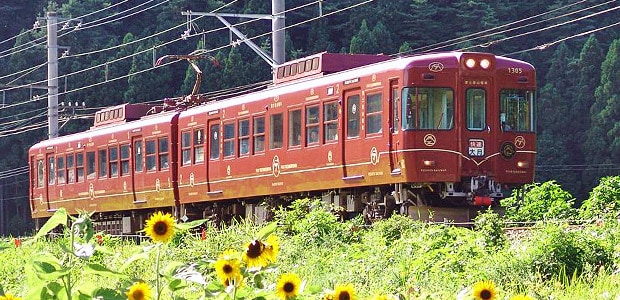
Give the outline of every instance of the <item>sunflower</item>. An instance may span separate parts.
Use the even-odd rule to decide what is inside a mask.
[[[279,241],[277,237],[272,235],[268,237],[266,243],[259,240],[255,240],[249,243],[245,246],[245,250],[243,254],[243,260],[246,261],[248,268],[259,268],[267,266],[268,264],[276,261],[276,257],[279,251]]]
[[[126,293],[128,300],[143,300],[152,299],[151,291],[148,285],[144,282],[135,282],[131,287],[127,293]]]
[[[0,296],[0,300],[20,300],[23,299],[18,297],[11,295],[13,294],[7,293],[3,296]]]
[[[146,222],[145,232],[153,241],[158,242],[168,242],[174,233],[175,220],[169,213],[163,214],[161,212],[157,212],[150,217]]]
[[[348,284],[344,285],[336,285],[333,298],[335,300],[351,300],[356,299],[355,290],[352,284]]]
[[[282,275],[279,279],[277,283],[276,290],[276,296],[281,299],[285,300],[297,296],[299,292],[301,281],[299,277],[295,274],[291,273],[287,273]]]
[[[510,300],[534,300],[533,298],[527,295],[521,294],[517,294],[519,295],[516,295],[510,298]]]
[[[226,282],[231,281],[237,278],[241,274],[240,265],[241,263],[238,257],[238,254],[232,250],[226,250],[218,259],[215,263],[214,267],[217,275],[220,280],[226,285]]]
[[[227,290],[232,287],[237,288],[237,289],[242,287],[244,282],[244,278],[242,274],[240,273],[239,273],[234,276],[235,277],[222,279],[222,283]]]
[[[491,300],[495,299],[496,295],[495,286],[493,282],[488,280],[484,280],[486,281],[481,281],[474,284],[473,289],[473,294],[475,299],[478,300]]]

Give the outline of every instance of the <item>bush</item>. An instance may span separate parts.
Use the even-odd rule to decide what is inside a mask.
[[[535,221],[561,219],[571,219],[576,216],[576,209],[573,207],[575,199],[570,193],[562,189],[561,186],[554,181],[549,181],[541,184],[536,184],[526,185],[521,192],[508,198],[503,199],[500,203],[505,209],[505,216],[508,220],[520,222],[525,221]]]
[[[620,210],[620,176],[614,176],[612,177],[606,177],[602,178],[599,185],[593,189],[588,199],[584,201],[579,211],[580,217],[586,219],[594,218],[613,219],[618,217]]]

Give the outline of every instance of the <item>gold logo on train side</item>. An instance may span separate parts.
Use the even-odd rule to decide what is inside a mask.
[[[274,177],[278,177],[280,174],[280,164],[279,157],[276,155],[275,155],[272,162],[272,175],[273,173]]]
[[[524,137],[519,135],[515,137],[514,142],[515,146],[519,149],[523,149],[525,147],[526,143],[526,141]]]
[[[379,154],[377,149],[375,148],[377,147],[372,147],[370,153],[370,160],[373,165],[377,165],[379,162]]]
[[[440,62],[432,62],[428,65],[428,69],[432,72],[439,72],[443,71],[444,67],[444,65]]]
[[[436,141],[436,137],[432,134],[426,134],[423,139],[424,144],[429,147],[431,147],[435,145]]]

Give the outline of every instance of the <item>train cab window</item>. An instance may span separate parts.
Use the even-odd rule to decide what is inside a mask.
[[[169,167],[169,152],[168,139],[167,137],[163,137],[158,139],[158,157],[160,171],[162,169],[168,169]]]
[[[134,141],[134,145],[133,149],[134,153],[134,172],[142,172],[143,170],[143,158],[142,141]]]
[[[334,102],[325,103],[323,109],[323,121],[324,137],[326,142],[330,141],[334,141],[338,140],[338,101],[332,101]]]
[[[240,156],[244,155],[248,155],[250,152],[250,123],[249,119],[245,119],[247,120],[240,120],[238,125],[239,135],[238,133],[239,145],[239,154]]]
[[[502,90],[500,94],[500,123],[502,126],[502,130],[507,131],[533,131],[535,127],[534,124],[534,92],[525,90]]]
[[[315,144],[319,142],[319,106],[317,105],[306,107],[306,133],[307,131],[306,138],[306,144]]]
[[[84,157],[83,153],[76,153],[76,171],[77,181],[75,182],[84,182],[85,180],[84,167]]]
[[[234,123],[230,123],[228,124],[224,124],[224,143],[223,145],[224,157],[234,156],[235,154],[235,125]]]
[[[113,146],[109,148],[109,157],[110,163],[109,161],[110,171],[110,176],[113,177],[118,177],[119,173],[119,167],[118,169],[119,163],[118,148],[115,146]]]
[[[183,166],[191,164],[191,132],[189,131],[185,131],[187,132],[182,132],[181,137],[181,154],[182,152],[181,165]]]
[[[296,147],[301,145],[302,129],[301,125],[302,123],[302,118],[301,109],[296,109],[289,112],[288,123],[288,139],[289,147]],[[302,65],[304,64],[299,64]]]
[[[382,132],[382,114],[383,110],[382,105],[382,94],[377,94],[367,95],[366,100],[366,134],[373,134]]]
[[[146,140],[145,144],[145,148],[146,168],[147,172],[152,171],[156,171],[157,169],[156,148],[156,141],[154,140]]]
[[[67,155],[66,159],[67,169],[66,167],[67,173],[67,182],[70,183],[74,183],[75,181],[75,166],[74,155],[72,154],[68,155]]]
[[[276,114],[270,116],[270,144],[269,142],[270,149],[278,149],[283,147],[283,115],[284,114],[280,113]]]
[[[45,184],[45,174],[44,176],[45,165],[43,160],[37,160],[37,187],[39,188],[43,188]]]
[[[347,113],[346,117],[347,129],[347,138],[355,137],[359,137],[360,129],[360,95],[352,95],[347,98]]]
[[[205,156],[205,149],[204,142],[205,138],[204,133],[204,129],[200,128],[202,129],[197,129],[193,131],[193,141],[194,163],[200,163],[204,162]]]
[[[211,125],[210,130],[210,159],[218,159],[219,157],[220,146],[219,129],[219,125]]]
[[[107,149],[100,149],[99,152],[99,178],[104,178],[108,177],[108,168],[107,159],[108,161],[107,153]]]
[[[262,116],[258,117],[254,117],[253,122],[253,141],[254,153],[257,153],[264,152],[265,148],[265,118]]]
[[[486,95],[485,90],[478,88],[472,88],[467,90],[466,95],[467,124],[467,128],[470,130],[486,130]]]
[[[55,184],[55,161],[53,157],[50,157],[48,160],[48,185],[51,185]]]
[[[129,167],[130,151],[130,144],[120,145],[120,158],[121,168],[120,172],[121,176],[124,176],[129,174],[130,166]]]
[[[453,128],[454,110],[454,94],[452,90],[448,88],[404,88],[402,97],[403,101],[403,129],[430,129],[445,130]]]
[[[95,151],[91,151],[86,153],[86,175],[87,179],[94,179],[96,176],[96,167],[95,169],[96,164],[95,157]]]
[[[65,164],[65,158],[62,156],[60,156],[56,158],[57,166],[57,180],[58,184],[65,184],[66,182],[65,171],[66,173]]]

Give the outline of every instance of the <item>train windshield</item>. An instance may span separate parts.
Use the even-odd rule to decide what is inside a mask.
[[[407,130],[414,129],[424,129],[447,130],[453,128],[454,100],[454,93],[452,89],[448,88],[426,88],[408,87],[403,89],[403,129]]]
[[[530,132],[535,130],[534,117],[534,92],[529,90],[504,89],[500,93],[500,122],[504,131],[515,131]]]

